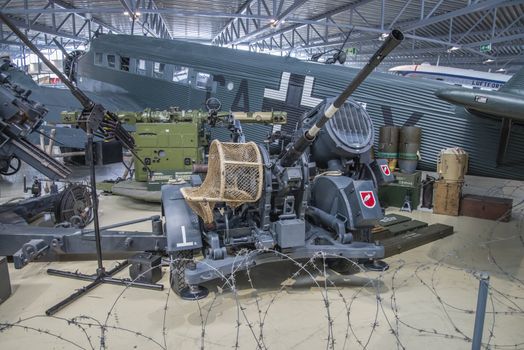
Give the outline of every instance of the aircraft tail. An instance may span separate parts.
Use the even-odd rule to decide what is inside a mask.
[[[524,68],[523,68],[513,75],[513,76],[503,87],[499,89],[499,91],[504,92],[521,95],[524,95]]]

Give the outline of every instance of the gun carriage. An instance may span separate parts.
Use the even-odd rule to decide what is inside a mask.
[[[256,265],[282,260],[274,251],[282,252],[294,259],[307,258],[320,254],[352,260],[380,270],[387,268],[386,264],[379,261],[384,255],[384,247],[372,241],[371,228],[384,216],[377,197],[377,185],[394,180],[385,161],[372,159],[370,154],[374,138],[371,119],[363,107],[348,98],[372,71],[403,38],[401,31],[394,30],[368,63],[337,98],[326,100],[311,111],[303,118],[301,126],[291,140],[283,138],[275,140],[281,143],[280,147],[269,147],[252,143],[222,143],[216,140],[210,146],[207,177],[202,182],[199,176],[192,176],[190,183],[162,187],[162,210],[167,238],[167,252],[172,256],[171,287],[182,297],[192,299],[204,297],[208,292],[198,284]],[[192,259],[194,250],[202,250],[205,259],[194,263]],[[242,257],[238,257],[239,252],[248,252]]]

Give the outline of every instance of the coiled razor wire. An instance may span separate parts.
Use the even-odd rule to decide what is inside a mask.
[[[464,291],[455,289],[450,292],[476,302],[478,279],[477,271],[446,264],[448,258],[460,259],[458,252],[450,252],[437,261],[411,262],[389,259],[391,270],[379,273],[368,273],[353,261],[347,260],[358,273],[352,276],[343,276],[327,268],[326,259],[341,257],[320,252],[309,259],[298,261],[276,250],[242,250],[237,255],[233,270],[227,276],[214,269],[220,278],[214,285],[215,290],[207,299],[195,301],[179,301],[170,289],[165,292],[160,313],[158,330],[150,334],[126,325],[129,321],[119,316],[118,307],[124,299],[134,281],[120,291],[111,302],[103,319],[98,319],[87,313],[71,317],[36,315],[15,320],[0,320],[0,344],[8,337],[18,335],[17,330],[22,330],[32,337],[46,337],[67,348],[94,349],[117,348],[122,340],[128,343],[139,342],[145,348],[178,349],[180,342],[188,337],[197,342],[200,349],[228,348],[243,349],[309,348],[321,338],[326,349],[375,349],[387,339],[390,348],[411,349],[419,337],[445,339],[447,348],[461,349],[470,347],[475,313],[474,305],[462,305],[450,293],[449,286],[441,284],[441,276],[460,278],[465,286],[472,287]],[[495,238],[495,229],[499,223],[493,223],[486,242],[473,242],[466,247],[460,247],[461,251],[481,244],[487,247],[487,259],[497,270],[490,287],[483,347],[487,349],[524,349],[524,333],[513,334],[511,339],[504,339],[501,332],[508,324],[524,326],[524,284],[521,277],[507,270],[498,260],[491,243],[515,239],[524,249],[524,200],[514,205],[513,210],[517,233],[505,238]],[[294,291],[287,282],[303,280],[313,290],[306,295],[315,297],[322,312],[308,315],[311,319],[318,319],[315,329],[308,329],[302,342],[290,345],[286,335],[301,329],[302,323],[285,317],[279,303],[289,301],[288,291]],[[258,287],[261,282],[248,264],[251,256],[262,253],[274,253],[293,271],[278,281],[280,286],[270,290]],[[177,326],[169,324],[170,316],[175,315],[185,320],[185,315],[180,315],[180,306],[189,304],[199,318],[198,336],[177,335]],[[229,305],[232,298],[233,304],[230,338],[224,339],[224,335],[213,336],[211,316],[223,305]],[[422,318],[419,313],[412,315],[414,305],[420,306],[429,313]],[[360,281],[360,285],[348,287],[346,279]],[[248,297],[241,295],[245,284],[250,291]],[[405,290],[416,291],[416,296],[403,294]],[[314,309],[310,301],[303,306]],[[173,264],[173,260],[166,260],[165,265]],[[524,189],[516,186],[513,193]],[[487,190],[492,193],[503,188]],[[147,274],[149,270],[137,277]]]

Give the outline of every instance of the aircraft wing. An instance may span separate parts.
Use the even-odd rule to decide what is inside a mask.
[[[487,91],[463,88],[447,88],[436,90],[435,95],[441,99],[453,104],[464,107],[470,113],[478,116],[496,118],[502,120],[502,123],[497,160],[497,164],[502,164],[508,147],[512,124],[514,122],[524,122],[524,68],[518,72],[501,88],[497,91]]]
[[[501,119],[508,118],[517,121],[524,121],[524,68],[518,72],[501,88],[497,91],[490,91],[462,88],[444,88],[436,91],[435,95],[441,99],[453,104],[465,107],[469,111],[473,114],[487,115],[496,118]]]

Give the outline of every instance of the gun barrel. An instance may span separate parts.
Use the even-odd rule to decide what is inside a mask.
[[[357,75],[341,94],[337,98],[333,103],[334,107],[340,108],[342,105],[349,97],[362,83],[367,77],[383,60],[393,49],[399,45],[404,38],[404,36],[402,32],[398,30],[393,30],[386,39],[382,46],[379,49],[370,59],[366,65],[361,69]]]
[[[64,179],[71,174],[71,170],[40,149],[24,138],[13,138],[6,143],[3,147],[5,152],[11,153],[21,160],[25,162],[50,179],[57,180]]]
[[[351,82],[335,100],[332,104],[325,108],[322,117],[308,130],[298,139],[292,145],[282,156],[280,160],[280,165],[284,167],[290,166],[296,162],[307,148],[311,145],[318,133],[326,123],[330,120],[349,97],[362,83],[367,77],[383,60],[394,48],[400,44],[404,37],[401,31],[397,30],[393,30],[379,49],[370,59],[364,68],[359,71],[359,72]]]

